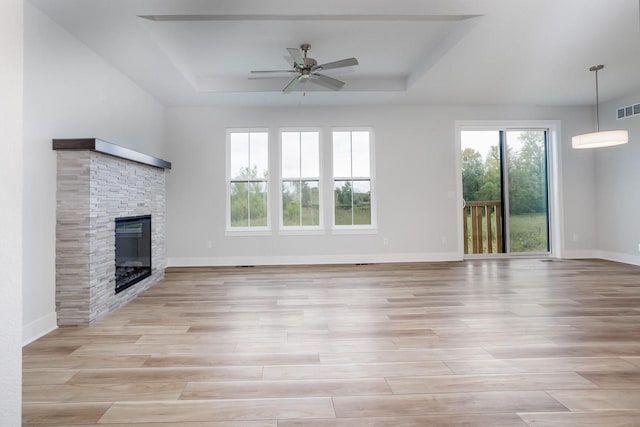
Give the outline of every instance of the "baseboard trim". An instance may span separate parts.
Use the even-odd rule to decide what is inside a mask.
[[[606,260],[628,264],[634,265],[636,266],[640,266],[640,256],[614,252],[604,251],[599,251],[599,258]]]
[[[289,256],[249,256],[227,257],[176,257],[167,259],[167,267],[194,267],[217,266],[260,265],[264,266],[269,265],[334,264],[375,263],[425,262],[461,261],[459,254],[455,252],[448,253],[412,253],[390,254],[367,254],[333,255]]]
[[[25,325],[23,325],[22,336],[23,347],[54,330],[57,329],[57,316],[55,312],[48,314]]]

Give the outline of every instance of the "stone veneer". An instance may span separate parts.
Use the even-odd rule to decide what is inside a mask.
[[[165,170],[128,160],[92,151],[79,150],[75,151],[57,151],[57,211],[56,234],[56,309],[59,326],[72,325],[89,325],[127,302],[162,279],[166,265],[165,244]],[[152,275],[115,295],[115,218],[151,214],[152,240]]]

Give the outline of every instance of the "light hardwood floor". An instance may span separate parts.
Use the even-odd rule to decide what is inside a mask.
[[[163,282],[89,328],[61,328],[24,348],[23,425],[70,426],[238,427],[393,426],[640,426],[640,267],[595,260],[548,261],[526,259],[390,265],[170,269]]]

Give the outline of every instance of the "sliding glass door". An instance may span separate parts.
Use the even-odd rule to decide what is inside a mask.
[[[550,250],[549,237],[548,180],[548,129],[497,129],[493,130],[461,130],[463,197],[465,201],[463,213],[464,254],[548,254]]]
[[[547,162],[547,130],[508,130],[504,133],[506,150],[504,150],[507,175],[505,190],[507,203],[508,251],[512,253],[549,253],[548,179]]]

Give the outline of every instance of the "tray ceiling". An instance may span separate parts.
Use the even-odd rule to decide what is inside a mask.
[[[203,2],[192,0],[31,0],[30,2],[166,105],[267,105],[426,104],[593,105],[593,81],[587,67],[599,62],[608,65],[601,77],[600,99],[606,100],[640,88],[640,26],[637,0],[591,0],[586,8],[583,0],[542,0],[531,2],[507,0],[475,1],[414,1],[380,2],[327,0],[314,4],[284,0],[266,2],[256,0]],[[290,67],[286,47],[298,47],[304,42],[312,45],[309,55],[322,63],[355,56],[359,61],[359,66],[325,71],[327,75],[347,82],[339,94],[311,84],[299,85],[299,91],[284,96],[280,91],[290,78],[270,79],[249,79],[251,70],[285,69]]]

